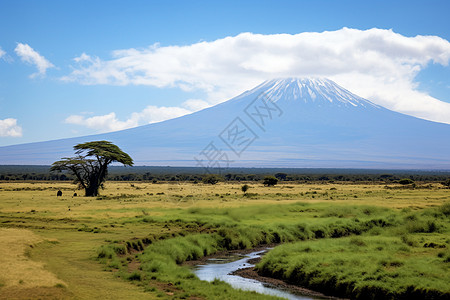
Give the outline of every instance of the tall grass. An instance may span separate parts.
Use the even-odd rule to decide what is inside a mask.
[[[356,237],[348,237],[337,239],[325,239],[282,245],[269,252],[257,266],[257,270],[263,275],[280,278],[291,282],[329,294],[360,299],[450,299],[450,262],[448,249],[450,248],[450,223],[446,210],[446,205],[414,213],[404,212],[398,216],[400,221],[374,235],[371,231]]]
[[[137,255],[140,266],[139,281],[154,280],[169,283],[177,282],[182,289],[186,290],[192,295],[201,295],[209,299],[216,297],[217,287],[224,289],[224,284],[208,285],[197,280],[193,274],[186,268],[179,265],[185,261],[195,260],[214,253],[225,250],[248,249],[261,245],[321,239],[323,241],[328,238],[334,239],[351,236],[357,236],[370,231],[381,230],[402,225],[402,216],[388,209],[365,206],[339,206],[332,207],[322,204],[315,204],[296,203],[288,205],[271,205],[221,209],[199,208],[184,210],[177,210],[171,215],[154,216],[151,221],[178,227],[185,229],[181,235],[173,237],[165,236],[162,240],[157,238],[147,238],[148,243],[142,253]],[[120,269],[120,257],[126,254],[123,248],[117,245],[107,245],[99,251],[99,259],[107,259],[106,263]],[[360,238],[351,238],[351,247],[362,247],[367,242]],[[220,299],[236,294],[229,288],[225,288],[226,293],[217,294]],[[128,252],[132,249],[139,251],[128,242],[124,243]],[[133,221],[147,223],[149,217],[143,217]],[[304,249],[303,253],[310,253],[313,248]],[[129,279],[130,274],[123,273],[123,277]],[[300,274],[290,269],[289,273]],[[269,273],[267,268],[263,268],[264,272]],[[277,275],[278,266],[273,274]],[[198,231],[208,232],[202,234]]]

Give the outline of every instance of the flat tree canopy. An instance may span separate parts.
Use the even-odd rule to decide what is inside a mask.
[[[76,145],[74,148],[76,156],[75,157],[65,158],[52,164],[51,171],[60,171],[67,170],[73,173],[76,178],[75,180],[85,191],[86,196],[97,196],[99,188],[102,187],[107,175],[108,165],[113,162],[117,162],[121,163],[125,166],[133,166],[133,161],[131,157],[117,146],[108,141],[94,141]]]

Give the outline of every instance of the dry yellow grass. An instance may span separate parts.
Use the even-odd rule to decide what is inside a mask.
[[[2,269],[0,273],[0,280],[5,287],[18,286],[22,288],[41,287],[52,287],[58,284],[64,285],[64,282],[60,280],[52,273],[46,270],[43,263],[30,260],[25,254],[27,250],[44,240],[29,230],[24,229],[6,228],[0,228],[0,265]]]
[[[106,182],[106,188],[100,192],[104,198],[99,200],[91,197],[82,197],[83,191],[77,190],[74,184],[62,182],[38,182],[34,183],[20,182],[2,182],[0,186],[0,213],[32,213],[36,212],[48,216],[57,216],[61,218],[88,217],[95,213],[95,218],[128,217],[133,216],[136,212],[145,209],[151,210],[157,208],[184,208],[196,206],[207,207],[228,207],[270,203],[283,203],[295,201],[339,203],[373,205],[395,208],[414,207],[428,207],[438,205],[450,200],[450,194],[448,189],[443,189],[440,184],[435,184],[426,189],[400,189],[392,190],[386,189],[384,185],[370,184],[304,184],[286,183],[271,187],[265,187],[259,183],[248,183],[252,197],[243,197],[240,183],[221,183],[214,185],[183,183],[161,183],[155,184],[144,182]],[[64,196],[56,198],[56,193],[60,188]],[[74,192],[81,196],[72,197]]]

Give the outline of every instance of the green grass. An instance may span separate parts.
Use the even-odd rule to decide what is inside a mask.
[[[269,252],[257,266],[258,271],[262,274],[287,280],[294,283],[330,294],[360,299],[442,299],[450,297],[450,264],[448,259],[450,244],[450,222],[447,215],[447,204],[440,207],[412,213],[405,211],[399,213],[399,218],[403,221],[389,227],[375,228],[359,236],[347,237],[336,239],[323,239],[282,245]]]
[[[179,264],[189,260],[195,260],[222,250],[249,249],[257,246],[275,243],[303,242],[279,246],[270,252],[259,267],[261,272],[265,274],[290,280],[321,291],[344,296],[367,297],[380,295],[378,290],[374,293],[372,283],[383,284],[383,277],[395,282],[417,277],[417,272],[408,277],[384,277],[369,270],[363,271],[371,275],[356,285],[355,281],[339,283],[339,287],[334,290],[329,287],[346,263],[358,265],[363,269],[375,259],[370,251],[375,251],[380,258],[390,257],[393,251],[409,252],[408,241],[413,244],[419,243],[414,234],[433,234],[434,238],[429,237],[428,241],[434,245],[446,245],[442,239],[448,232],[448,224],[442,207],[414,212],[406,209],[401,211],[378,207],[338,205],[332,207],[322,204],[309,204],[300,202],[286,205],[269,205],[221,209],[200,208],[173,211],[160,217],[152,217],[151,222],[183,228],[177,235],[167,236],[146,241],[145,250],[134,256],[140,264],[139,282],[145,282],[155,280],[171,284],[176,281],[180,289],[189,294],[214,299],[217,291],[215,286],[198,281],[192,273]],[[119,245],[113,243],[108,246],[104,246],[99,254],[99,259],[112,268],[117,269],[123,278],[127,279],[130,275],[125,272],[126,266],[121,266],[118,260],[126,251]],[[332,260],[324,263],[325,266],[333,265],[335,269],[328,269],[326,280],[322,280],[322,261],[324,257]],[[443,288],[421,289],[414,281],[410,284],[424,293],[440,292],[447,293]],[[402,260],[378,262],[389,268],[404,266]],[[305,276],[312,282],[299,281],[296,276],[302,276],[304,263],[311,268]],[[146,217],[139,217],[129,221],[136,224],[150,222]],[[232,298],[236,296],[231,288],[219,295]],[[137,248],[128,240],[122,243],[128,250]],[[317,263],[309,264],[316,254],[320,256]],[[419,260],[420,265],[428,265],[428,260]],[[357,280],[362,274],[355,272],[353,280]],[[299,253],[304,262],[297,256],[290,258],[293,253]],[[440,261],[445,261],[446,254],[441,254]],[[208,232],[204,234],[197,234],[198,230]],[[434,251],[433,247],[428,247],[426,251]],[[368,254],[360,254],[362,248]],[[399,233],[402,237],[393,237]],[[428,277],[432,273],[423,273]],[[418,250],[417,255],[424,254]],[[352,258],[346,262],[345,257]]]
[[[401,284],[411,282],[413,289],[423,291],[443,290],[438,287],[421,287],[420,283],[431,282],[438,284],[429,268],[441,268],[440,276],[447,272],[450,259],[448,221],[450,209],[448,190],[436,185],[429,188],[403,189],[387,189],[382,185],[330,184],[293,184],[270,187],[249,183],[251,195],[243,196],[240,184],[220,184],[214,185],[134,183],[134,188],[128,183],[107,183],[101,198],[71,197],[74,186],[68,183],[18,183],[0,183],[0,227],[4,227],[30,230],[45,241],[28,250],[28,257],[34,261],[42,262],[47,270],[64,282],[66,287],[52,290],[56,298],[90,299],[103,297],[127,299],[175,299],[179,298],[212,299],[264,299],[265,296],[233,290],[230,286],[219,281],[209,283],[198,280],[182,262],[202,257],[222,250],[245,249],[272,243],[280,243],[264,260],[266,274],[278,277],[294,262],[313,261],[322,254],[325,265],[311,269],[310,277],[320,289],[328,286],[324,282],[345,269],[356,270],[344,264],[346,256],[351,262],[357,264],[358,253],[362,253],[358,271],[370,273],[376,278],[352,285],[351,292],[373,298],[376,285],[401,288]],[[271,254],[297,245],[301,248],[292,248],[284,260],[275,260],[279,256]],[[57,189],[67,191],[63,197],[55,198]],[[8,287],[0,285],[0,299]],[[343,265],[325,262],[332,257]],[[330,270],[329,277],[322,275],[321,270]],[[387,275],[394,271],[400,274],[392,278]],[[288,274],[301,274],[302,268]],[[384,273],[373,274],[379,267]],[[419,273],[410,272],[415,265]],[[401,274],[412,273],[409,279]],[[295,256],[297,252],[302,253],[301,259]],[[20,295],[18,286],[13,292]],[[23,290],[25,299],[29,290]],[[43,297],[36,292],[33,297]]]

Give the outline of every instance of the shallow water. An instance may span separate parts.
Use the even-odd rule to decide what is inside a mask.
[[[234,288],[249,291],[254,291],[258,293],[272,295],[289,299],[304,300],[313,298],[307,296],[297,295],[284,290],[279,289],[253,279],[244,278],[239,276],[229,274],[236,270],[255,266],[248,263],[248,260],[260,257],[266,250],[255,252],[240,256],[232,256],[222,259],[210,259],[207,264],[196,266],[194,272],[199,279],[211,282],[216,279],[229,283]]]

